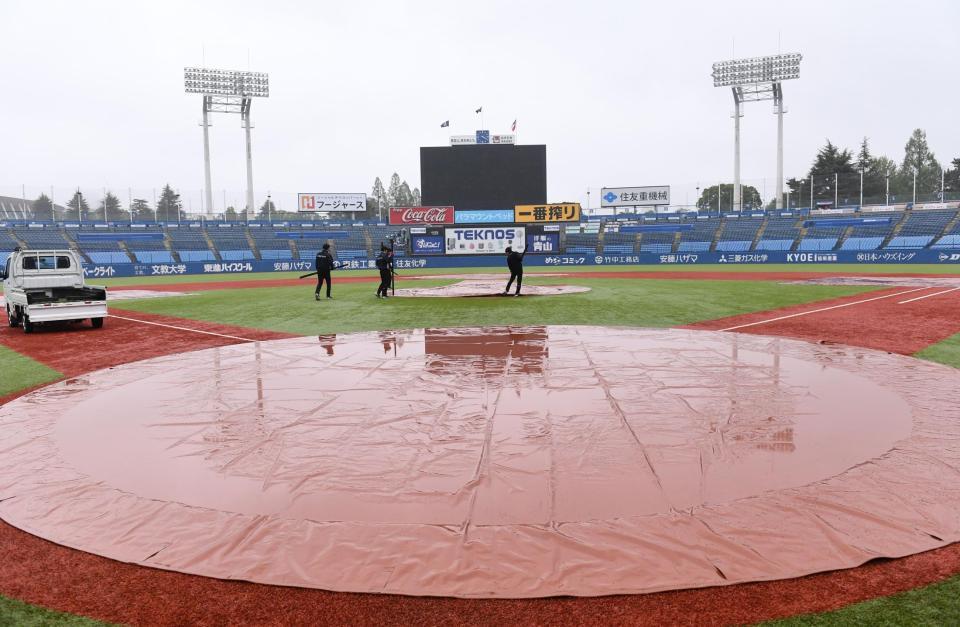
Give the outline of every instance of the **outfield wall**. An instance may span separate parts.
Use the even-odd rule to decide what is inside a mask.
[[[954,264],[960,266],[960,249],[952,250],[921,249],[898,251],[770,252],[722,253],[713,252],[656,254],[648,253],[625,255],[528,255],[525,260],[526,267],[605,266],[630,265],[672,266],[683,265],[747,265],[782,264],[805,266],[828,266],[832,264]],[[152,264],[84,264],[85,275],[89,278],[148,276],[229,274],[284,272],[298,272],[307,273],[313,271],[312,261],[255,261]],[[425,256],[396,258],[396,268],[400,271],[413,268],[426,269],[489,267],[500,268],[506,266],[502,256]],[[344,262],[344,270],[376,269],[373,259],[357,259]]]

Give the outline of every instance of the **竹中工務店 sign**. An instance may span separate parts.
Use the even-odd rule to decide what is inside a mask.
[[[298,212],[329,212],[333,211],[344,212],[362,212],[366,210],[366,194],[362,193],[298,193]]]
[[[646,186],[644,187],[629,187],[601,188],[601,207],[629,207],[670,205],[670,186]]]
[[[503,254],[506,247],[517,247],[519,251],[525,243],[525,227],[503,226],[495,227],[457,227],[445,229],[446,249],[446,255]]]
[[[522,205],[515,206],[514,215],[514,221],[518,223],[539,222],[579,222],[581,217],[581,207],[579,203],[560,203],[558,204]]]

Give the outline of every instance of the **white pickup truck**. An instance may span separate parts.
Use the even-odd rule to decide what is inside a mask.
[[[3,283],[6,310],[10,327],[22,326],[24,332],[31,333],[38,324],[56,321],[80,322],[90,318],[93,328],[101,328],[107,315],[106,287],[86,286],[82,266],[76,253],[69,250],[17,250],[12,251],[0,273]]]

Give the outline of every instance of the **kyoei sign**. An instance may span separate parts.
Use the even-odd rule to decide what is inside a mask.
[[[389,224],[394,225],[447,224],[455,224],[455,212],[453,206],[440,206],[438,207],[391,207],[389,210]]]

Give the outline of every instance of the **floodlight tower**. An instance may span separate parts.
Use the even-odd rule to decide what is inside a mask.
[[[753,101],[774,100],[774,112],[778,118],[778,132],[776,195],[776,207],[781,210],[783,203],[783,95],[781,81],[799,78],[799,67],[802,55],[798,53],[790,53],[771,56],[714,62],[712,75],[715,87],[731,87],[735,103],[735,114],[734,206],[742,211],[741,198],[740,161],[740,128],[741,106],[743,102]]]
[[[184,69],[185,93],[200,93],[203,97],[203,114],[202,119],[204,150],[205,207],[208,213],[212,213],[212,195],[208,130],[209,126],[208,114],[212,112],[239,113],[245,134],[247,186],[247,212],[254,210],[250,112],[253,97],[269,97],[269,79],[267,73],[224,70],[188,67]]]

